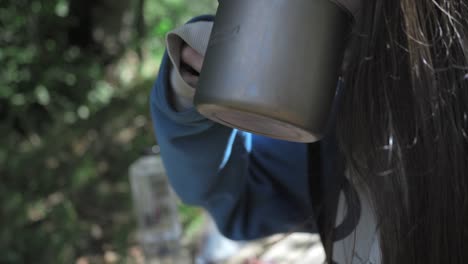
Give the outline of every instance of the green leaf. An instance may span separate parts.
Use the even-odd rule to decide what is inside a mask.
[[[155,28],[154,31],[155,35],[160,37],[164,37],[168,31],[169,32],[174,26],[174,24],[172,20],[168,18],[163,18]]]
[[[50,101],[50,95],[46,87],[42,85],[40,85],[36,87],[35,92],[37,100],[40,104],[44,105],[48,105]]]
[[[55,10],[55,14],[60,17],[64,17],[68,16],[69,10],[69,5],[68,1],[64,0],[60,0],[56,5]]]

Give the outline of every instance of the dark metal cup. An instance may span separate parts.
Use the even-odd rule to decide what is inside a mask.
[[[201,114],[221,124],[274,138],[299,142],[315,142],[323,136],[331,111],[346,43],[352,21],[351,15],[344,9],[329,0],[219,0],[219,6],[195,97],[195,105]]]

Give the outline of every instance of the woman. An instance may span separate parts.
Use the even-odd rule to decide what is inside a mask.
[[[343,158],[347,177],[359,194],[359,203],[348,203],[348,212],[360,206],[362,210],[359,223],[347,237],[333,244],[333,256],[327,256],[338,263],[468,263],[468,118],[468,3],[464,0],[362,0],[343,76],[344,85],[340,92],[342,100],[337,108],[336,127],[319,146],[320,151],[308,153],[307,145],[270,139],[235,130],[213,123],[197,113],[191,102],[211,28],[211,17],[202,17],[168,35],[168,54],[163,61],[157,83],[153,90],[151,104],[156,133],[172,185],[184,201],[202,206],[211,212],[222,232],[228,237],[245,240],[280,232],[299,231],[317,232],[314,209],[315,195],[308,186],[312,181],[308,167],[316,159],[321,159],[317,173],[326,176],[333,173],[333,167],[325,164],[330,160]],[[337,224],[344,218],[345,205],[340,199]],[[334,144],[335,138],[339,146],[333,152]]]

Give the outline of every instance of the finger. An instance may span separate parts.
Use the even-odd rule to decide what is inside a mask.
[[[181,57],[182,55],[182,61],[191,67],[200,74],[201,70],[203,63],[203,56],[201,55],[195,50],[189,46],[187,45],[183,45]]]
[[[201,74],[198,72],[190,66],[185,63],[182,60],[180,67],[181,71],[184,70],[188,72],[193,75],[199,76]]]
[[[196,87],[198,82],[198,76],[194,75],[187,71],[183,70],[181,70],[181,76],[184,81],[188,84],[193,87]]]

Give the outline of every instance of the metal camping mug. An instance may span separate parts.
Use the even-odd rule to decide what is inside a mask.
[[[298,142],[315,142],[323,136],[332,108],[352,16],[343,8],[330,0],[220,0],[204,63],[194,101],[198,111],[209,119],[228,126],[274,138]]]

